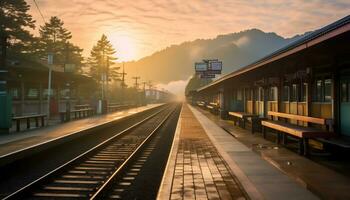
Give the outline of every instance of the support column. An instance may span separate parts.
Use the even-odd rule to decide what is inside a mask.
[[[268,117],[267,113],[268,111],[268,98],[269,90],[269,86],[264,86],[263,89],[263,94],[264,92],[263,97],[263,104],[264,108],[263,109],[264,113],[264,117]]]
[[[230,96],[227,89],[224,89],[220,90],[220,96],[219,94],[220,102],[220,118],[223,119],[227,119],[229,106],[229,96]]]

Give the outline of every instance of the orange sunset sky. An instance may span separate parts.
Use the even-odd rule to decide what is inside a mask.
[[[346,0],[272,0],[266,1],[252,0],[161,0],[36,0],[46,20],[55,14],[65,22],[65,27],[73,33],[72,41],[84,49],[84,55],[88,56],[90,49],[103,33],[107,35],[116,49],[119,61],[125,61],[136,60],[171,45],[199,38],[212,38],[219,34],[230,33],[252,28],[258,28],[267,32],[275,32],[281,36],[288,37],[318,28],[350,14],[350,1]],[[43,22],[32,0],[26,0],[31,6],[30,12],[36,21],[37,27],[33,32],[37,33],[38,28]]]

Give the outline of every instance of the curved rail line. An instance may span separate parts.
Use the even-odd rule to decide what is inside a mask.
[[[100,198],[105,191],[110,185],[119,172],[147,142],[153,135],[166,121],[172,113],[176,110],[176,106],[170,106],[161,110],[141,121],[126,129],[66,163],[6,197],[3,199],[45,199],[68,198],[73,198],[96,199]]]

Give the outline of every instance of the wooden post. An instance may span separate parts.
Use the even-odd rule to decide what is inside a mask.
[[[306,99],[307,103],[306,104],[307,116],[311,116],[312,114],[312,86],[313,82],[312,84],[312,79],[310,78],[312,74],[312,68],[310,68],[310,70],[307,82],[307,91],[306,95],[307,93]]]
[[[243,112],[247,112],[246,105],[246,89],[244,86],[243,91]]]
[[[333,124],[334,125],[329,127],[329,131],[333,131],[340,134],[341,133],[340,126],[340,103],[341,99],[340,92],[341,85],[340,84],[340,79],[339,70],[337,66],[332,76],[333,87],[332,88],[332,112]]]

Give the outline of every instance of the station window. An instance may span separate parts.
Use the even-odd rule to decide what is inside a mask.
[[[20,89],[18,88],[10,88],[9,93],[10,94],[12,98],[16,100],[16,99],[20,99],[21,95],[20,94]]]
[[[70,93],[69,95],[70,92],[69,89],[61,89],[60,91],[60,95],[61,99],[65,99],[69,97]]]
[[[301,89],[301,97],[300,101],[302,102],[306,102],[307,101],[307,97],[308,89],[307,90],[308,84],[306,83],[304,83],[302,88]]]
[[[324,82],[324,101],[327,102],[331,102],[332,98],[332,80],[330,79],[326,79]]]
[[[252,91],[250,89],[246,89],[245,94],[246,95],[246,99],[247,101],[251,101],[252,99]]]
[[[29,99],[38,99],[39,97],[39,89],[37,88],[29,88],[28,90],[27,88],[26,98]]]
[[[261,87],[259,87],[258,92],[258,98],[259,96],[258,101],[264,101],[264,89]]]
[[[293,102],[298,102],[299,92],[299,85],[297,84],[292,84],[291,93],[290,101]]]
[[[347,102],[349,98],[348,88],[348,84],[345,82],[341,84],[341,101],[343,102]]]
[[[341,85],[341,101],[344,102],[350,102],[350,82],[342,82]]]
[[[283,86],[283,95],[282,93],[283,97],[283,101],[284,101],[288,102],[289,100],[290,93],[290,89],[289,86],[285,86],[287,85]]]
[[[236,91],[236,100],[240,101],[243,100],[243,96],[242,91],[241,89],[237,90]]]
[[[313,99],[314,102],[331,102],[332,98],[332,80],[330,79],[323,79],[325,80],[320,79],[316,81],[314,86]]]
[[[44,89],[43,92],[43,96],[46,100],[48,96],[48,89]],[[50,95],[51,97],[55,97],[55,89],[51,89],[50,91]]]
[[[277,91],[278,93],[277,87],[270,87],[269,94],[269,101],[277,101],[277,97],[278,99],[277,94],[278,96]]]

